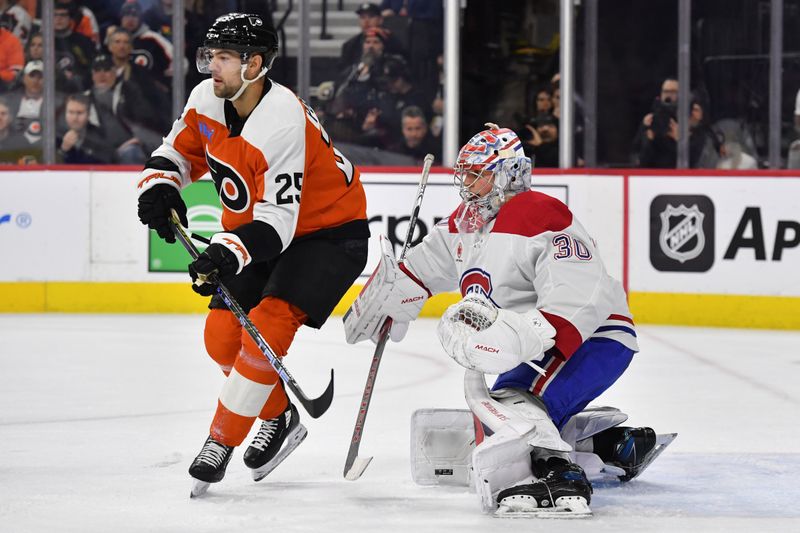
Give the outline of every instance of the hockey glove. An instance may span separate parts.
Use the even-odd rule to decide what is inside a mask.
[[[344,324],[347,342],[351,344],[367,339],[378,342],[381,328],[387,318],[393,319],[389,337],[395,342],[399,342],[405,336],[410,322],[416,319],[431,293],[398,264],[391,245],[385,237],[381,236],[381,247],[382,253],[380,263],[344,317]]]
[[[498,309],[493,303],[481,295],[471,294],[446,310],[437,328],[438,337],[445,351],[457,362],[466,368],[490,374],[498,374],[511,370],[525,361],[537,371],[542,371],[534,362],[542,359],[544,352],[554,346],[556,330],[536,308],[523,313],[518,313],[510,310]]]
[[[175,237],[169,224],[171,216],[171,209],[175,209],[179,216],[181,225],[188,227],[187,208],[179,192],[175,187],[165,184],[158,184],[145,191],[139,196],[138,205],[138,216],[143,224],[156,231],[158,235],[168,243],[175,243]]]
[[[235,254],[223,244],[213,243],[188,266],[189,273],[193,282],[192,289],[199,294],[205,296],[210,296],[216,293],[218,279],[224,281],[236,274],[239,269],[239,262]]]

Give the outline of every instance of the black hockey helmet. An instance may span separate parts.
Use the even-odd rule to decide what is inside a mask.
[[[231,13],[217,18],[207,32],[203,44],[204,49],[222,48],[234,50],[246,54],[264,54],[265,66],[271,68],[272,63],[278,52],[278,37],[275,31],[265,23],[261,16],[255,14]]]

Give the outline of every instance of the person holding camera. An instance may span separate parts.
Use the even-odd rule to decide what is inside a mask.
[[[678,133],[677,112],[678,82],[675,78],[667,78],[662,82],[660,96],[654,100],[651,112],[644,116],[642,120],[634,142],[634,154],[639,166],[647,168],[675,168],[677,161],[677,147]]]
[[[520,137],[523,142],[523,148],[525,155],[533,160],[537,168],[559,168],[559,120],[550,113],[543,113],[528,122],[525,126],[525,131],[520,131]]]

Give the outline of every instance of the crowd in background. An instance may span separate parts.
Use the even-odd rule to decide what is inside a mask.
[[[194,69],[194,54],[212,20],[221,13],[238,10],[256,12],[272,23],[274,2],[255,0],[195,0],[185,3],[186,57],[174,58],[172,42],[172,0],[54,0],[57,162],[76,164],[142,164],[172,124],[172,76],[184,75],[187,92],[204,78]],[[342,44],[340,57],[330,59],[334,77],[315,86],[311,103],[339,149],[359,165],[417,165],[428,152],[441,164],[444,98],[443,81],[443,2],[384,0],[360,5],[355,12],[361,30]],[[558,0],[499,5],[486,1],[467,2],[463,20],[460,140],[490,121],[514,128],[538,169],[559,167],[560,100]],[[598,52],[599,97],[597,124],[598,149],[606,166],[675,168],[677,160],[678,133],[677,110],[678,82],[669,66],[657,65],[663,75],[636,80],[636,97],[602,98],[614,67],[615,35]],[[36,0],[0,0],[0,164],[42,163],[42,109],[44,86],[43,40],[40,31],[41,3]],[[726,78],[707,57],[702,67],[693,66],[689,127],[689,163],[692,168],[754,169],[766,166],[765,104],[752,80],[726,91]],[[784,132],[787,167],[800,168],[800,140],[792,142],[800,131],[800,91]],[[575,166],[584,166],[584,107],[579,73],[575,103]],[[293,81],[273,72],[278,81],[295,89]],[[714,83],[702,79],[705,71],[714,75]],[[634,13],[638,5],[632,3],[624,8]]]

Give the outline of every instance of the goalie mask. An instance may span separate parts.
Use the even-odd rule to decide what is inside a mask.
[[[467,232],[478,230],[495,216],[505,201],[516,193],[528,190],[531,186],[531,160],[524,155],[522,144],[516,134],[508,128],[501,128],[494,124],[486,123],[489,128],[475,135],[461,148],[454,169],[454,182],[464,203],[458,222],[459,230]]]
[[[196,52],[196,66],[200,73],[209,74],[215,50],[232,50],[240,53],[241,65],[240,77],[243,83],[239,91],[228,100],[236,100],[244,91],[249,84],[264,76],[271,67],[278,53],[278,37],[274,30],[269,27],[259,15],[238,13],[231,13],[217,18],[207,32],[202,46]],[[254,78],[248,81],[244,76],[248,60],[254,55],[262,55],[263,60],[261,72]]]

